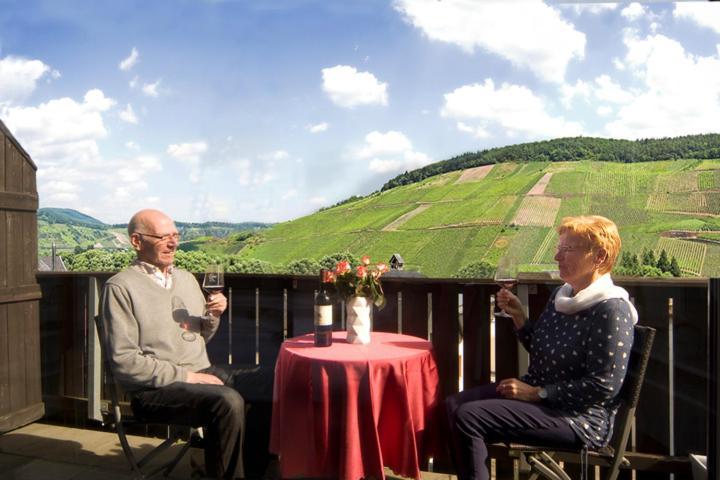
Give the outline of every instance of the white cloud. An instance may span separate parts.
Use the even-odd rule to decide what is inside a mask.
[[[632,2],[626,7],[621,11],[621,15],[630,21],[634,21],[647,15],[647,11],[644,6],[637,2]]]
[[[131,184],[136,183],[143,182],[148,174],[157,172],[162,170],[162,163],[157,157],[150,155],[139,155],[133,159],[126,161],[118,161],[118,168],[115,173],[120,180]]]
[[[479,126],[474,126],[466,124],[463,122],[457,122],[456,126],[459,131],[470,134],[476,138],[482,139],[490,137],[490,133],[484,128]]]
[[[277,161],[286,159],[290,156],[288,152],[284,150],[277,150],[272,152],[259,155],[258,159],[265,161]]]
[[[322,122],[317,124],[309,125],[306,127],[309,132],[314,133],[318,133],[326,131],[329,127],[329,124],[326,122]]]
[[[370,132],[365,138],[365,144],[354,152],[353,157],[362,160],[369,160],[368,167],[371,172],[379,173],[398,172],[418,168],[431,163],[432,159],[425,154],[414,150],[411,142],[403,133],[391,130],[384,133],[377,131]]]
[[[606,125],[605,130],[611,136],[626,138],[640,138],[670,136],[714,132],[720,124],[720,55],[705,57],[693,55],[685,51],[682,45],[675,40],[662,35],[650,35],[642,39],[629,32],[624,39],[627,50],[625,61],[629,69],[644,86],[631,101],[626,103],[618,110],[615,120]]]
[[[281,200],[286,200],[294,198],[296,198],[299,192],[295,189],[289,189],[281,196]]]
[[[545,102],[525,86],[502,84],[497,90],[492,79],[486,79],[484,84],[475,84],[462,86],[444,95],[445,103],[441,111],[441,116],[464,122],[466,128],[470,121],[478,122],[471,127],[487,130],[492,127],[499,129],[509,136],[520,134],[537,138],[544,138],[581,135],[584,130],[579,123],[567,121],[559,117],[553,117],[547,112]]]
[[[206,152],[208,148],[207,143],[203,141],[195,142],[176,144],[172,144],[168,146],[167,151],[168,154],[186,164],[192,165],[193,164],[198,164],[202,155]]]
[[[410,24],[421,30],[429,39],[457,45],[470,54],[479,49],[501,56],[519,67],[533,71],[541,79],[559,83],[563,81],[566,69],[570,61],[583,58],[586,41],[585,34],[576,30],[573,25],[562,18],[559,11],[539,1],[515,2],[483,2],[467,0],[396,0],[394,6]]]
[[[235,160],[229,162],[230,166],[233,170],[235,174],[235,179],[239,185],[244,186],[248,185],[251,181],[252,169],[252,165],[249,159],[243,158]]]
[[[571,9],[574,13],[579,15],[586,13],[595,15],[614,10],[619,6],[614,3],[583,3],[570,5],[562,3],[555,4],[555,6],[565,9]],[[556,2],[548,2],[553,4]]]
[[[610,115],[613,111],[612,107],[604,105],[602,105],[598,107],[596,111],[599,116],[606,116]]]
[[[136,142],[132,141],[129,141],[125,143],[126,148],[133,150],[139,150],[140,147],[139,146]]]
[[[321,196],[316,196],[308,199],[309,203],[315,206],[322,206],[326,204],[327,203],[327,199],[325,197]]]
[[[128,123],[134,124],[138,124],[138,119],[133,109],[131,104],[127,104],[126,110],[121,111],[119,115],[122,120]]]
[[[700,26],[709,28],[720,34],[720,9],[718,6],[708,2],[676,2],[673,14],[675,18],[691,20]]]
[[[59,76],[59,72],[52,70],[50,67],[39,60],[31,60],[19,57],[12,56],[8,56],[0,60],[0,105],[7,104],[12,104],[22,100],[34,92],[38,81],[44,76],[49,75],[55,78]]]
[[[619,58],[615,57],[612,61],[614,68],[620,71],[624,71],[625,69],[625,65]]]
[[[193,142],[169,145],[167,149],[168,154],[182,163],[190,167],[189,180],[193,183],[198,183],[200,180],[200,165],[203,155],[208,151],[208,146],[206,142],[202,141]]]
[[[128,71],[132,69],[137,63],[139,59],[139,53],[137,49],[133,47],[129,56],[122,60],[119,64],[119,68],[124,71]]]
[[[632,93],[624,89],[618,84],[613,81],[608,75],[604,74],[595,79],[595,83],[594,94],[599,100],[614,103],[626,103],[631,101],[635,97]]]
[[[157,197],[142,197],[143,193],[150,189],[149,181],[163,168],[161,162],[157,157],[149,155],[139,155],[131,158],[120,158],[106,161],[104,169],[105,173],[99,180],[107,193],[102,200],[105,207],[109,208],[120,203],[129,210],[142,208],[159,203]]]
[[[575,85],[565,84],[561,85],[560,89],[561,91],[561,102],[566,108],[570,108],[575,98],[579,97],[587,101],[591,95],[592,89],[591,85],[581,80],[577,80]]]
[[[410,141],[403,133],[396,131],[390,131],[383,133],[378,131],[374,131],[366,135],[365,140],[366,144],[356,152],[356,158],[365,159],[380,155],[395,155],[413,148]]]
[[[132,89],[134,89],[138,86],[139,82],[139,78],[140,77],[136,76],[132,78],[129,83],[129,87]]]
[[[74,183],[62,180],[53,180],[42,183],[42,192],[45,200],[49,199],[53,202],[60,204],[71,202],[78,200],[79,198],[80,187]]]
[[[279,169],[276,162],[286,160],[291,158],[290,154],[282,149],[276,151],[259,155],[253,160],[246,158],[236,158],[227,162],[234,174],[234,181],[241,186],[261,186],[270,182],[276,178]]]
[[[157,80],[155,83],[145,84],[142,87],[142,92],[147,96],[155,98],[159,96],[160,92],[159,85],[160,87],[161,80]]]
[[[336,105],[347,108],[352,108],[359,105],[387,105],[388,101],[387,88],[387,83],[380,82],[371,72],[359,72],[354,67],[343,65],[335,65],[337,66],[322,69],[323,89]]]
[[[102,113],[110,109],[116,103],[113,99],[105,97],[102,91],[96,89],[86,92],[82,104],[68,97],[51,100],[36,107],[7,107],[0,111],[8,126],[36,162],[41,161],[51,165],[65,165],[69,168],[77,168],[95,163],[99,160],[97,140],[105,138],[107,134],[103,119]]]

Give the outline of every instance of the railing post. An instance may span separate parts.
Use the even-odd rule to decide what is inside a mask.
[[[720,278],[714,278],[709,280],[708,337],[708,422],[707,456],[708,478],[712,479],[717,478],[720,473],[719,467],[720,455],[720,381],[718,377],[720,370]]]
[[[524,313],[526,318],[529,318],[529,285],[523,284],[519,284],[517,288],[517,295],[521,302]],[[529,353],[523,348],[517,348],[518,364],[518,376],[526,374],[529,366]],[[511,322],[513,320],[507,320]]]
[[[87,405],[88,413],[88,418],[92,420],[102,421],[101,404],[101,370],[102,360],[98,334],[95,322],[95,318],[99,313],[99,308],[100,294],[96,277],[88,276],[87,295],[87,327],[88,335],[87,339],[88,363],[87,389],[88,401]]]

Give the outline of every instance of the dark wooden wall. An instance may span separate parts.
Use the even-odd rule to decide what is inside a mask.
[[[39,309],[40,289],[35,276],[37,268],[37,220],[38,198],[36,184],[36,167],[28,155],[17,142],[4,125],[0,121],[0,434],[39,419],[44,413],[41,392],[40,350],[39,329]]]

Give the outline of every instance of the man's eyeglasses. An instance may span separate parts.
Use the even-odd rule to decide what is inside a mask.
[[[172,238],[175,242],[179,242],[180,238],[180,234],[178,232],[162,235],[158,235],[141,232],[134,232],[142,236],[146,236],[157,239],[161,242],[169,242]]]

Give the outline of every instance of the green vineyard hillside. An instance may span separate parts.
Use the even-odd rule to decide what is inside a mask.
[[[684,276],[720,276],[720,160],[694,160],[690,159],[631,163],[588,161],[558,162],[507,162],[444,173],[411,184],[399,186],[291,221],[279,224],[263,232],[264,241],[242,250],[244,257],[280,264],[303,258],[316,259],[335,252],[348,251],[356,255],[370,255],[373,261],[387,261],[395,252],[403,256],[406,267],[431,277],[451,277],[465,265],[481,261],[495,264],[506,252],[517,252],[522,257],[523,269],[540,271],[552,268],[557,235],[554,228],[567,215],[596,214],[607,216],[618,223],[626,252],[641,254],[643,249],[664,250],[676,258]]]

